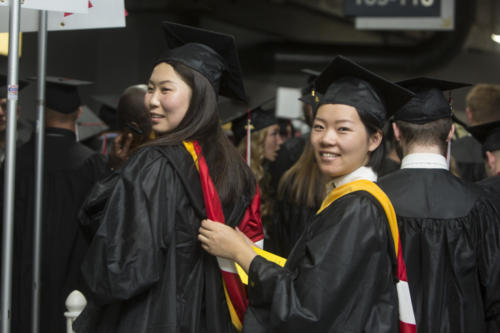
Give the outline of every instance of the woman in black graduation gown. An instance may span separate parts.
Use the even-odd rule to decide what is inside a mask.
[[[255,241],[263,238],[259,216],[255,212],[256,185],[250,170],[223,133],[217,111],[217,93],[233,98],[245,99],[234,39],[230,36],[170,23],[164,22],[169,49],[157,60],[149,80],[145,102],[151,115],[154,130],[161,137],[137,151],[118,172],[118,179],[101,212],[101,221],[82,267],[84,277],[89,289],[86,294],[91,301],[75,325],[76,332],[118,332],[122,333],[185,332],[235,332],[225,296],[223,280],[217,259],[203,251],[196,237],[200,222],[208,214],[201,170],[208,170],[222,207],[226,224],[246,229],[247,235]]]
[[[322,94],[313,125],[311,140],[319,167],[324,174],[328,176],[335,187],[327,196],[320,209],[292,250],[284,268],[258,256],[239,233],[218,223],[203,220],[199,237],[204,249],[215,255],[226,257],[236,260],[249,275],[249,299],[250,305],[245,317],[244,332],[396,332],[401,328],[398,319],[398,299],[395,280],[395,249],[387,217],[378,199],[368,191],[369,187],[379,188],[372,182],[376,180],[375,170],[383,157],[381,128],[387,115],[411,97],[411,93],[366,70],[345,58],[337,56],[316,80],[316,89]],[[350,189],[360,185],[361,189],[354,191]]]

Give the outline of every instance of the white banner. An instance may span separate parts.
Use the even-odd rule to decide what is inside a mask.
[[[87,13],[89,5],[88,4],[89,0],[24,0],[21,5],[21,8],[36,9],[40,10],[55,11],[69,12],[78,13]],[[0,0],[0,6],[9,6],[9,0]]]
[[[87,14],[63,12],[48,12],[48,31],[79,30],[105,28],[110,28],[125,27],[125,13],[124,0],[90,0],[90,2],[87,0],[88,10]],[[38,31],[38,11],[29,9],[21,9],[21,32],[33,32]],[[7,7],[0,7],[0,32],[8,32],[9,11]]]

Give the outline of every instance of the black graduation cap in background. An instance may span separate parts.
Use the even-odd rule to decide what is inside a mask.
[[[263,106],[275,100],[274,96],[272,99],[265,102],[243,114],[232,122],[231,129],[233,133],[236,146],[245,137],[247,133],[248,117],[248,112],[250,113],[251,133],[256,132],[274,124],[278,124],[278,120],[275,115],[275,109],[270,107],[264,108]]]
[[[67,114],[75,112],[82,103],[78,91],[78,87],[92,84],[92,82],[60,77],[46,76],[46,107],[58,112]]]
[[[6,98],[7,96],[7,75],[1,74],[0,75],[0,98]],[[20,91],[28,85],[28,81],[22,80],[18,80],[18,90]]]
[[[302,69],[301,72],[306,74],[308,75],[307,82],[306,86],[303,87],[301,92],[303,96],[299,98],[299,100],[306,104],[313,105],[313,106],[317,104],[315,93],[313,89],[314,89],[314,82],[316,79],[320,74],[320,72],[318,71],[313,70],[309,69]]]
[[[475,138],[481,143],[483,147],[483,151],[493,151],[500,150],[500,121],[496,121],[494,122],[488,123],[470,127],[468,127],[468,130],[472,135]]]
[[[325,69],[321,73],[315,82],[315,90],[320,93],[319,100],[319,104],[345,104],[356,108],[359,112],[363,112],[371,115],[379,122],[379,126],[382,127],[385,121],[414,95],[412,92],[393,83],[357,64],[351,60],[339,55],[335,57]]]
[[[109,127],[110,130],[114,130],[118,129],[117,120],[117,113],[119,98],[119,94],[113,95],[96,95],[92,97],[101,104],[98,114],[99,118],[103,120]]]
[[[176,61],[181,63],[199,72],[208,79],[214,88],[217,94],[246,102],[247,98],[243,84],[242,73],[234,38],[232,35],[224,34],[207,30],[165,21],[162,24],[167,42],[168,49],[157,59],[156,64],[161,62]]]
[[[424,77],[420,77],[397,82],[400,85],[412,91],[416,94],[411,100],[395,113],[394,120],[400,120],[412,123],[421,124],[440,119],[452,117],[452,107],[443,94],[443,91],[448,91],[472,85],[468,83],[454,82]]]

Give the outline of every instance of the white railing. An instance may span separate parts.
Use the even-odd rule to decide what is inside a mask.
[[[65,302],[66,307],[68,311],[64,313],[67,321],[67,333],[75,333],[72,328],[72,325],[74,321],[80,314],[83,310],[87,304],[87,302],[83,294],[77,290],[73,290],[67,298]]]

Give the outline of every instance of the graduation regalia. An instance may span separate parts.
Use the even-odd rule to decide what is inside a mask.
[[[411,153],[403,158],[400,170],[380,179],[379,184],[391,200],[396,211],[412,300],[419,333],[432,332],[488,332],[488,326],[497,325],[500,318],[500,236],[500,221],[493,207],[485,198],[481,189],[477,186],[457,178],[448,171],[448,164],[444,156],[436,153]],[[402,83],[418,94],[394,115],[396,120],[417,124],[425,124],[435,120],[452,118],[452,109],[441,91],[459,88],[463,84],[425,78],[418,78]],[[401,134],[403,142],[406,134],[402,130]]]
[[[246,294],[237,278],[233,262],[220,260],[204,251],[197,237],[201,222],[215,212],[224,217],[224,222],[233,227],[239,226],[240,230],[256,242],[263,239],[258,203],[259,197],[253,180],[249,178],[246,188],[228,203],[217,206],[215,198],[219,199],[202,151],[208,149],[201,140],[197,141],[145,146],[131,156],[125,165],[103,183],[101,188],[94,191],[96,197],[86,202],[84,223],[94,235],[82,269],[88,288],[89,304],[73,326],[76,332],[162,333],[167,332],[205,332],[214,333],[235,332],[241,323],[239,315],[246,305]],[[230,98],[245,99],[245,95],[234,40],[231,36],[167,22],[163,22],[169,48],[156,62],[179,62],[204,76],[210,83],[216,93]]]
[[[445,169],[418,169],[399,170],[379,180],[380,185],[390,198],[396,211],[407,272],[417,324],[418,332],[486,332],[487,321],[499,321],[500,284],[499,222],[490,205],[481,198],[481,192],[478,187],[460,180]]]
[[[385,209],[376,197],[367,191],[368,186],[377,187],[371,182],[377,178],[371,168],[362,167],[350,173],[334,179],[336,188],[332,190],[323,203],[321,209],[312,219],[293,248],[284,269],[257,255],[249,267],[249,309],[245,317],[244,332],[399,332],[401,327],[413,333],[415,328],[409,317],[401,318],[398,309],[398,292],[396,286],[396,250]],[[389,109],[393,110],[409,99],[412,94],[341,56],[334,59],[318,78],[316,87],[322,95],[319,104],[346,104],[356,107],[358,113],[367,112],[382,124]],[[357,180],[364,184],[352,191]],[[390,95],[392,99],[382,102],[383,98]]]
[[[76,141],[74,132],[65,129],[47,128],[45,140],[45,166],[43,184],[42,246],[41,281],[40,332],[61,333],[67,332],[64,315],[65,301],[70,292],[81,287],[80,266],[87,248],[87,244],[80,230],[77,220],[77,212],[93,184],[105,174],[106,168],[104,158]],[[17,154],[15,191],[13,272],[12,305],[12,332],[29,332],[31,323],[30,318],[32,282],[33,235],[35,175],[35,137],[18,149]]]
[[[164,147],[144,147],[134,154],[123,168],[119,170],[114,186],[102,212],[102,224],[95,235],[82,269],[90,291],[91,306],[75,326],[76,332],[135,332],[233,332],[234,328],[230,321],[220,272],[216,258],[203,251],[197,238],[198,230],[202,219],[206,216],[199,174],[191,156],[183,146],[168,146]],[[245,193],[230,207],[223,207],[225,219],[229,225],[235,226],[239,224],[252,198],[250,193]]]
[[[387,220],[383,210],[376,199],[366,192],[358,191],[344,196],[334,202],[312,220],[291,252],[284,269],[259,257],[253,260],[249,270],[249,293],[250,307],[245,318],[244,332],[364,332],[399,332],[398,311],[394,267],[395,258],[391,256],[394,251]]]
[[[484,157],[488,151],[493,153],[500,151],[500,121],[497,121],[475,126],[467,128],[470,132],[481,144],[481,149]],[[493,201],[500,215],[500,174],[484,179],[478,182],[488,193],[489,196]],[[485,170],[484,165],[483,161],[483,170]]]
[[[300,238],[306,227],[319,208],[320,207],[309,207],[304,204],[298,204],[290,199],[286,188],[282,198],[276,200],[274,210],[272,225],[272,234],[274,238],[274,252],[280,256],[287,257],[298,239]]]

